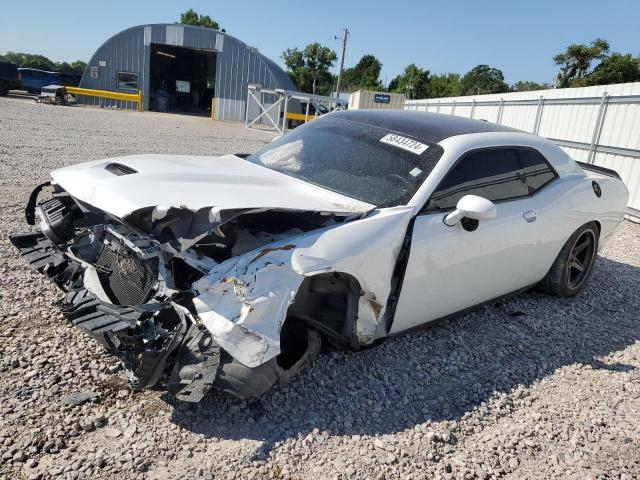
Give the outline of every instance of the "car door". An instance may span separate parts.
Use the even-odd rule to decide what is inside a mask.
[[[43,86],[53,85],[60,84],[60,75],[56,73],[49,73],[46,78],[46,82]]]
[[[20,76],[24,90],[31,91],[33,87],[33,72],[30,70],[20,70]]]
[[[545,215],[540,219],[537,209],[539,203],[535,194],[554,180],[557,176],[549,164],[537,157],[527,160],[516,147],[475,150],[464,155],[453,165],[433,193],[414,222],[410,254],[400,295],[390,333],[401,331],[463,310],[528,286],[537,281],[546,273],[549,251],[537,248],[551,222],[557,221],[551,216]],[[444,225],[443,218],[454,209],[458,200],[469,193],[490,199],[496,205],[496,218],[477,222],[462,221],[452,227]],[[527,173],[531,173],[531,188],[527,183]]]
[[[49,75],[48,73],[39,71],[34,71],[34,88],[39,94],[41,91],[42,87],[48,85]]]

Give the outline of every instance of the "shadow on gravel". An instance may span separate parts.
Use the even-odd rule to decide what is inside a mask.
[[[263,445],[254,455],[254,459],[265,458],[276,443],[293,437],[302,438],[315,429],[329,430],[335,435],[373,435],[398,432],[428,421],[457,420],[486,401],[496,392],[507,392],[520,386],[527,386],[567,365],[582,364],[582,368],[603,369],[611,376],[634,369],[632,365],[609,363],[598,358],[623,349],[640,339],[639,310],[640,268],[599,257],[593,276],[586,290],[574,299],[561,299],[534,292],[525,293],[446,322],[386,342],[376,349],[359,353],[330,352],[322,355],[288,385],[274,390],[258,400],[248,404],[216,392],[196,406],[177,402],[166,395],[165,400],[172,405],[172,421],[194,432],[223,439],[244,439],[263,440]]]

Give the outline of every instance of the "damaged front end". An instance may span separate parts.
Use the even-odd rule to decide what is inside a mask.
[[[327,216],[298,213],[274,220],[272,212],[236,220],[237,212],[194,212],[178,208],[151,208],[137,211],[126,219],[120,220],[80,202],[57,185],[51,198],[38,204],[37,196],[47,183],[34,190],[25,211],[28,224],[39,221],[40,232],[14,234],[9,239],[31,266],[54,281],[66,293],[60,308],[69,321],[93,337],[121,359],[131,387],[138,390],[160,385],[180,400],[198,403],[213,386],[243,398],[259,395],[277,382],[286,380],[319,351],[320,337],[315,331],[299,325],[278,325],[278,332],[290,339],[286,348],[279,348],[274,356],[249,366],[245,365],[220,346],[211,330],[205,326],[194,304],[206,305],[193,285],[227,260],[276,240],[280,236],[290,236],[332,221]],[[257,336],[245,328],[246,339],[236,338],[236,346],[241,349]],[[269,229],[269,224],[280,226]]]
[[[257,397],[277,383],[285,382],[319,351],[322,336],[335,346],[354,350],[373,345],[388,334],[397,297],[413,210],[404,206],[381,209],[293,185],[281,185],[277,177],[263,208],[258,197],[238,198],[238,208],[218,191],[217,200],[228,202],[225,208],[198,203],[144,206],[147,196],[161,197],[152,190],[127,192],[124,185],[140,173],[122,163],[93,163],[57,171],[65,185],[72,185],[73,195],[58,183],[41,185],[32,192],[24,213],[29,224],[39,222],[40,232],[11,235],[10,239],[25,259],[66,292],[61,309],[70,322],[84,330],[121,359],[131,387],[138,390],[160,385],[182,401],[199,402],[212,387],[244,398]],[[300,203],[301,209],[289,207],[280,197],[281,186]],[[39,192],[52,186],[52,197],[38,204]],[[204,184],[197,183],[199,193],[190,197],[206,198]],[[135,163],[137,168],[151,170],[149,161]],[[89,182],[94,190],[82,190]]]

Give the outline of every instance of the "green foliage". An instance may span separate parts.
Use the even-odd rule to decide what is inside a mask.
[[[220,29],[219,23],[206,15],[201,15],[196,12],[192,9],[189,9],[181,14],[179,24],[198,26],[220,31],[225,32],[227,31],[224,29]]]
[[[461,75],[454,73],[446,73],[448,74],[436,75],[431,75],[429,83],[429,94],[428,98],[452,97],[461,95],[461,91],[462,87],[461,82]]]
[[[563,88],[573,86],[581,86],[587,82],[582,81],[587,75],[593,61],[606,58],[610,46],[606,40],[598,38],[592,41],[590,45],[582,44],[572,44],[567,47],[565,51],[555,56],[553,59],[556,64],[561,66],[561,70],[557,77],[558,87]]]
[[[333,77],[329,70],[334,64],[337,59],[336,53],[329,48],[323,46],[316,42],[306,46],[302,51],[296,48],[285,50],[282,55],[284,61],[289,75],[299,91],[309,93],[315,93],[326,95],[331,94],[333,87]],[[314,80],[315,82],[315,92],[314,91]]]
[[[462,95],[476,95],[496,93],[501,93],[509,91],[509,87],[504,81],[504,77],[501,70],[485,65],[478,65],[464,75],[461,81],[461,91]]]
[[[587,77],[588,85],[599,85],[640,81],[640,58],[635,58],[630,54],[623,55],[619,53],[612,53],[611,55],[604,58]]]
[[[382,89],[382,84],[379,78],[382,67],[381,63],[374,55],[364,55],[355,66],[344,70],[343,77],[343,83],[344,87],[340,89],[352,92],[360,89],[377,90]]]
[[[552,85],[545,83],[540,83],[532,81],[518,81],[511,86],[511,91],[515,92],[526,91],[530,91],[548,89],[552,88]]]
[[[429,71],[418,67],[412,63],[406,67],[403,73],[395,77],[389,84],[388,89],[390,92],[401,93],[405,95],[407,99],[415,99],[428,98],[429,88]]]
[[[36,54],[32,54],[10,51],[4,55],[0,55],[0,60],[1,60],[13,63],[22,68],[33,68],[42,70],[59,72],[64,73],[71,73],[79,75],[83,73],[86,63],[80,60],[77,60],[71,63],[63,62],[55,62],[44,56]]]
[[[582,44],[573,44],[569,46],[561,53],[554,57],[554,62],[562,67],[557,76],[557,84],[560,88],[610,84],[638,81],[640,80],[640,58],[635,58],[630,54],[623,54],[616,52],[609,55],[609,45],[606,40],[598,38],[592,41],[590,45]],[[601,61],[592,70],[592,65],[597,59]]]

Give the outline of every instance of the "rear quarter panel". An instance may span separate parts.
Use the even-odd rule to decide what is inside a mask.
[[[625,211],[628,203],[629,193],[622,180],[593,172],[587,172],[582,183],[584,184],[579,193],[572,199],[572,203],[575,209],[586,210],[591,213],[600,224],[601,229],[599,245],[599,250],[603,248],[609,241],[624,217]],[[602,193],[599,198],[595,195],[593,181],[599,185]]]

